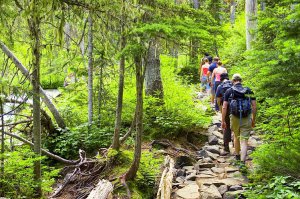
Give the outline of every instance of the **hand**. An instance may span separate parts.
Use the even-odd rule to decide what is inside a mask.
[[[222,128],[225,129],[226,129],[226,122],[222,122]]]

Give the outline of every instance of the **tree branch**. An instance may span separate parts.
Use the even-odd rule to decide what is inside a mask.
[[[49,157],[50,157],[56,160],[65,164],[74,165],[78,163],[79,163],[80,160],[68,160],[54,154],[45,150],[46,149],[41,149],[42,153]],[[5,132],[4,132],[5,134],[15,138],[25,143],[26,144],[30,145],[32,147],[35,145],[31,142],[17,135],[11,133]]]

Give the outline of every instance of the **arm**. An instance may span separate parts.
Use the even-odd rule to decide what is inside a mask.
[[[213,85],[213,82],[215,75],[215,68],[214,71],[213,71],[211,79],[212,81],[211,81]]]
[[[203,65],[199,67],[200,79],[202,77],[203,73]]]
[[[256,104],[256,100],[251,100],[252,110],[252,127],[255,127],[256,111],[257,111]]]

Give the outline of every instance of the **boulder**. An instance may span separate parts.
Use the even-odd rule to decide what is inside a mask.
[[[213,178],[197,178],[197,180],[196,180],[198,184],[209,185],[213,184],[218,187],[220,187],[222,185],[232,186],[235,185],[240,185],[244,183],[245,182],[240,179],[228,178],[220,179],[217,177]]]
[[[186,172],[190,171],[194,169],[194,166],[185,166],[181,168],[185,170],[186,170]]]
[[[219,146],[215,145],[210,145],[212,146],[204,146],[203,149],[208,151],[212,153],[214,153],[220,155],[220,150]]]
[[[224,168],[222,168],[212,167],[211,169],[214,173],[221,174],[219,173],[224,173]]]
[[[220,139],[224,140],[223,139],[223,134],[217,131],[214,131],[211,133]]]
[[[200,171],[199,170],[198,175],[201,174],[207,175],[216,176],[211,170],[212,169],[206,169],[202,171]]]
[[[186,174],[186,173],[184,169],[177,169],[176,172],[176,176],[178,177],[187,175]]]
[[[234,199],[239,197],[237,196],[239,196],[245,191],[241,190],[237,190],[239,191],[229,191],[225,193],[224,192],[223,199]]]
[[[215,166],[215,164],[213,163],[209,163],[199,162],[199,161],[195,164],[195,168],[198,172],[200,169],[201,168],[211,168]]]
[[[205,158],[204,158],[201,160],[205,163],[213,163],[213,160],[209,157]]]
[[[175,163],[175,167],[176,169],[180,169],[181,167],[186,166],[193,165],[194,161],[191,157],[183,155],[184,156],[181,156],[177,157]]]
[[[201,186],[200,191],[201,199],[221,199],[222,197],[217,188],[215,185],[210,185],[209,187],[207,186]]]
[[[219,193],[222,195],[226,192],[228,191],[228,186],[226,185],[221,185],[218,189]]]
[[[234,172],[239,171],[239,169],[235,167],[225,167],[225,171],[228,173],[230,173]]]
[[[215,125],[212,126],[208,128],[210,129],[207,130],[208,134],[210,134],[210,136],[213,132],[218,130],[218,127]]]
[[[176,182],[180,183],[184,183],[185,179],[183,176],[178,177],[176,178]]]
[[[204,158],[208,157],[208,154],[206,150],[199,150],[201,151],[197,151],[196,153],[199,157],[203,157]]]
[[[232,185],[234,186],[230,186],[229,191],[232,191],[243,190],[242,186],[238,185]]]
[[[210,152],[211,151],[207,151],[208,158],[209,156],[212,160],[216,160],[219,156],[218,154]]]
[[[191,181],[195,181],[197,177],[196,173],[191,173],[190,175],[186,176],[185,180],[187,181],[190,180]]]
[[[210,135],[208,139],[208,144],[211,145],[217,145],[218,143],[218,138],[214,135]]]
[[[199,199],[200,195],[198,190],[199,188],[197,184],[196,183],[192,183],[176,191],[177,196],[178,196],[184,199]]]

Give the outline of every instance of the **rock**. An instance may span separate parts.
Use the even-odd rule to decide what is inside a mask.
[[[213,184],[218,187],[222,185],[232,186],[235,185],[239,185],[243,184],[244,181],[240,180],[241,179],[228,178],[220,179],[217,177],[213,178],[198,178],[196,179],[198,186],[199,184],[202,185],[209,185]]]
[[[217,188],[215,185],[210,185],[209,187],[205,186],[200,187],[200,191],[201,199],[221,199],[222,197]]]
[[[247,156],[248,155],[252,154],[253,151],[252,150],[248,150],[247,152]]]
[[[226,185],[221,185],[218,189],[219,193],[222,195],[226,192],[228,191],[228,186]]]
[[[211,168],[215,166],[215,164],[213,163],[207,163],[199,162],[199,161],[195,164],[195,168],[197,171],[201,169],[199,168]]]
[[[214,133],[213,132],[218,130],[218,127],[216,125],[212,125],[214,126],[209,127],[208,132],[210,135]]]
[[[229,191],[224,194],[223,199],[233,199],[238,198],[239,194],[240,196],[242,192],[243,194],[243,190],[239,190],[237,191]]]
[[[225,158],[217,158],[217,160],[219,163],[223,163],[226,162]]]
[[[185,179],[183,176],[178,177],[176,178],[176,182],[180,183],[184,183]]]
[[[206,175],[217,176],[210,170],[212,169],[206,169],[202,171],[200,171],[197,173],[201,175],[202,174]]]
[[[204,163],[213,163],[213,160],[209,157],[205,158],[203,160]]]
[[[197,171],[195,170],[189,170],[185,173],[188,175],[192,174],[196,175]]]
[[[176,176],[178,177],[187,175],[186,174],[186,173],[184,169],[180,169],[176,170]]]
[[[188,171],[195,169],[194,168],[194,166],[185,166],[181,168],[185,170]]]
[[[221,174],[219,173],[224,173],[224,168],[222,168],[212,167],[211,169],[214,173]]]
[[[229,163],[225,163],[227,162],[223,163],[218,163],[217,166],[219,168],[224,168],[229,166],[231,164]]]
[[[238,185],[232,185],[234,186],[230,186],[229,191],[232,191],[243,190],[242,186]]]
[[[220,145],[222,145],[223,147],[224,143],[223,139],[218,139],[219,146]]]
[[[225,172],[230,173],[234,172],[239,171],[239,169],[234,167],[225,167]]]
[[[191,174],[187,176],[186,176],[185,180],[188,181],[188,180],[195,181],[197,177],[196,173],[193,173]]]
[[[209,156],[212,160],[216,160],[219,156],[218,154],[213,153],[209,151],[207,151],[208,158]]]
[[[219,146],[213,145],[211,146],[204,146],[203,149],[208,151],[212,153],[214,153],[220,155],[220,151]]]
[[[180,157],[176,158],[175,164],[175,168],[178,169],[179,169],[184,166],[186,166],[193,165],[194,161],[191,157],[183,155],[184,156],[178,156]]]
[[[223,139],[223,134],[217,131],[214,131],[211,133],[220,139],[224,140]]]
[[[193,185],[192,183],[176,191],[176,194],[180,197],[184,199],[198,199],[200,196],[198,189],[199,189],[198,185],[194,183]]]
[[[203,174],[199,174],[195,177],[200,178],[213,178],[217,176],[215,174],[211,175]]]
[[[214,135],[210,135],[208,139],[208,144],[211,145],[217,145],[218,143],[218,138]]]
[[[204,158],[208,157],[208,154],[206,150],[202,150],[198,151],[195,153],[199,156]]]

